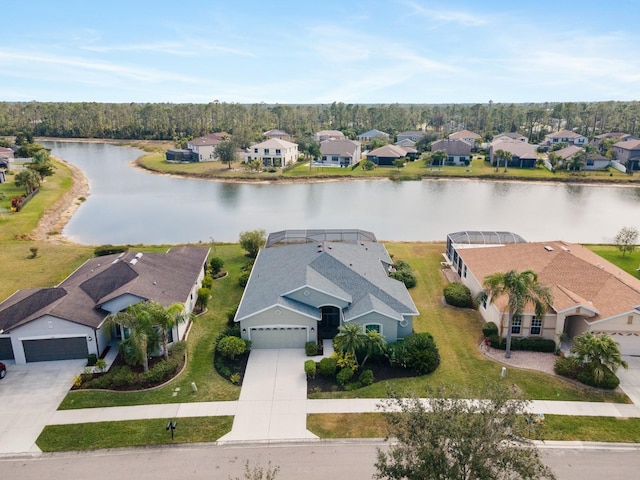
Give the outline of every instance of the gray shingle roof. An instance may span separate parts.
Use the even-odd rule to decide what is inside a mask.
[[[258,255],[236,316],[237,322],[275,305],[283,305],[287,295],[305,286],[350,301],[350,305],[344,310],[345,320],[349,320],[372,310],[401,321],[403,315],[418,315],[417,310],[404,284],[388,277],[385,266],[392,262],[383,245],[376,242],[321,242],[289,245],[264,249]],[[314,318],[320,318],[320,311],[289,298],[287,304],[290,308],[313,313]]]

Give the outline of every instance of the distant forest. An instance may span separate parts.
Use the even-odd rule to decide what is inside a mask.
[[[263,132],[275,128],[281,129],[297,137],[307,136],[323,129],[337,129],[351,137],[374,128],[394,135],[405,130],[425,129],[439,136],[463,129],[474,131],[489,141],[495,134],[503,132],[518,132],[530,138],[530,143],[537,143],[547,134],[564,128],[576,131],[588,137],[607,132],[622,132],[639,135],[640,101],[621,102],[500,104],[491,102],[484,104],[441,104],[436,105],[380,104],[369,105],[344,103],[300,105],[239,104],[214,101],[208,104],[132,103],[125,104],[97,103],[0,102],[0,135],[8,136],[27,131],[36,136],[71,138],[137,139],[174,140],[199,137],[218,130],[231,133],[239,146],[245,147],[261,138]]]

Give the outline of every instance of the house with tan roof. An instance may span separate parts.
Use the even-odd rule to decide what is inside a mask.
[[[494,141],[502,139],[508,139],[520,141],[524,143],[528,143],[528,139],[526,136],[522,135],[517,132],[503,132],[505,133],[501,133],[494,136],[492,141]]]
[[[597,170],[605,168],[611,164],[611,160],[596,152],[591,152],[586,156],[586,161],[583,167],[586,170]],[[584,148],[574,145],[570,145],[557,151],[551,152],[562,159],[560,165],[565,165],[571,162],[572,158],[578,153],[583,152]]]
[[[427,132],[420,130],[416,130],[412,131],[406,131],[398,133],[396,137],[396,144],[398,144],[404,140],[410,140],[415,144],[425,136]]]
[[[607,334],[620,344],[622,353],[628,355],[640,355],[640,280],[625,272],[583,246],[560,241],[521,243],[504,243],[499,239],[494,243],[448,242],[446,257],[448,262],[474,295],[482,292],[484,277],[499,272],[531,270],[537,273],[540,282],[550,288],[553,296],[552,308],[541,319],[535,316],[533,305],[527,305],[521,317],[514,319],[512,333],[514,337],[527,337],[552,339],[559,343],[562,333],[571,338],[587,331]],[[499,326],[500,334],[504,336],[508,327],[508,305],[506,296],[481,305],[478,310],[486,322],[494,322]]]
[[[475,133],[465,129],[465,130],[460,131],[450,134],[448,138],[451,139],[457,139],[462,140],[468,143],[472,148],[475,147],[476,140],[481,138],[481,136]]]
[[[271,129],[271,130],[264,132],[263,135],[264,136],[268,139],[273,139],[273,138],[282,140],[291,141],[292,139],[290,134],[282,130],[278,129]]]
[[[165,307],[178,303],[184,305],[185,314],[191,314],[197,299],[197,291],[204,276],[204,268],[209,252],[209,248],[190,246],[173,247],[165,253],[128,252],[103,256],[90,259],[57,286],[22,290],[15,293],[0,304],[0,360],[14,360],[18,365],[30,362],[86,358],[90,354],[101,355],[109,345],[110,339],[117,340],[124,338],[125,331],[117,326],[113,331],[107,331],[105,323],[109,315],[122,311],[130,305],[145,301],[154,301]],[[188,326],[187,322],[173,328],[170,334],[170,342],[183,338]]]
[[[273,138],[250,146],[245,153],[245,158],[247,162],[258,160],[266,167],[284,167],[287,165],[295,163],[298,159],[298,144]]]
[[[339,140],[335,139],[331,139],[325,141],[320,144],[321,159],[320,164],[324,166],[345,167],[353,165],[359,162],[362,159],[361,144],[358,142],[346,139]]]
[[[448,158],[447,163],[451,165],[469,165],[471,161],[471,145],[465,141],[460,139],[442,139],[432,143],[431,147],[431,151],[434,152],[438,150],[443,150],[447,152]]]
[[[616,160],[620,163],[624,164],[629,170],[635,171],[640,170],[640,140],[627,140],[618,142],[613,145],[613,149],[615,154]]]
[[[589,140],[585,136],[575,132],[566,129],[555,133],[545,135],[544,139],[543,144],[550,146],[559,143],[566,143],[569,145],[583,146],[587,144]]]
[[[410,152],[405,148],[395,145],[386,145],[370,151],[366,155],[369,160],[380,166],[391,166],[395,160],[408,157]],[[416,153],[417,153],[417,150],[413,149]]]
[[[510,152],[513,158],[508,163],[508,167],[527,168],[535,168],[537,159],[537,151],[535,146],[527,143],[512,139],[504,138],[503,139],[495,140],[490,144],[489,151],[489,158],[492,165],[496,165],[495,152],[499,150]]]
[[[314,140],[319,143],[331,139],[346,139],[345,135],[339,130],[322,130],[314,133]]]
[[[215,150],[217,146],[224,140],[231,137],[227,132],[215,132],[210,134],[188,141],[187,145],[187,149],[193,152],[201,162],[208,161],[217,161],[218,159]]]

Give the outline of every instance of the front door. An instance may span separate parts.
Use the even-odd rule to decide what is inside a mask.
[[[321,319],[318,330],[319,334],[319,340],[324,339],[333,339],[338,332],[338,328],[340,325],[340,309],[336,307],[328,306],[326,307],[321,307]]]

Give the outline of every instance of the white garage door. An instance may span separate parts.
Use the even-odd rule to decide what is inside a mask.
[[[624,355],[633,355],[640,356],[640,334],[634,333],[627,334],[625,333],[615,333],[611,334],[611,338],[617,342],[620,346],[621,353]]]
[[[263,349],[304,348],[307,340],[307,327],[254,327],[250,329],[250,339],[252,342],[252,348]]]

